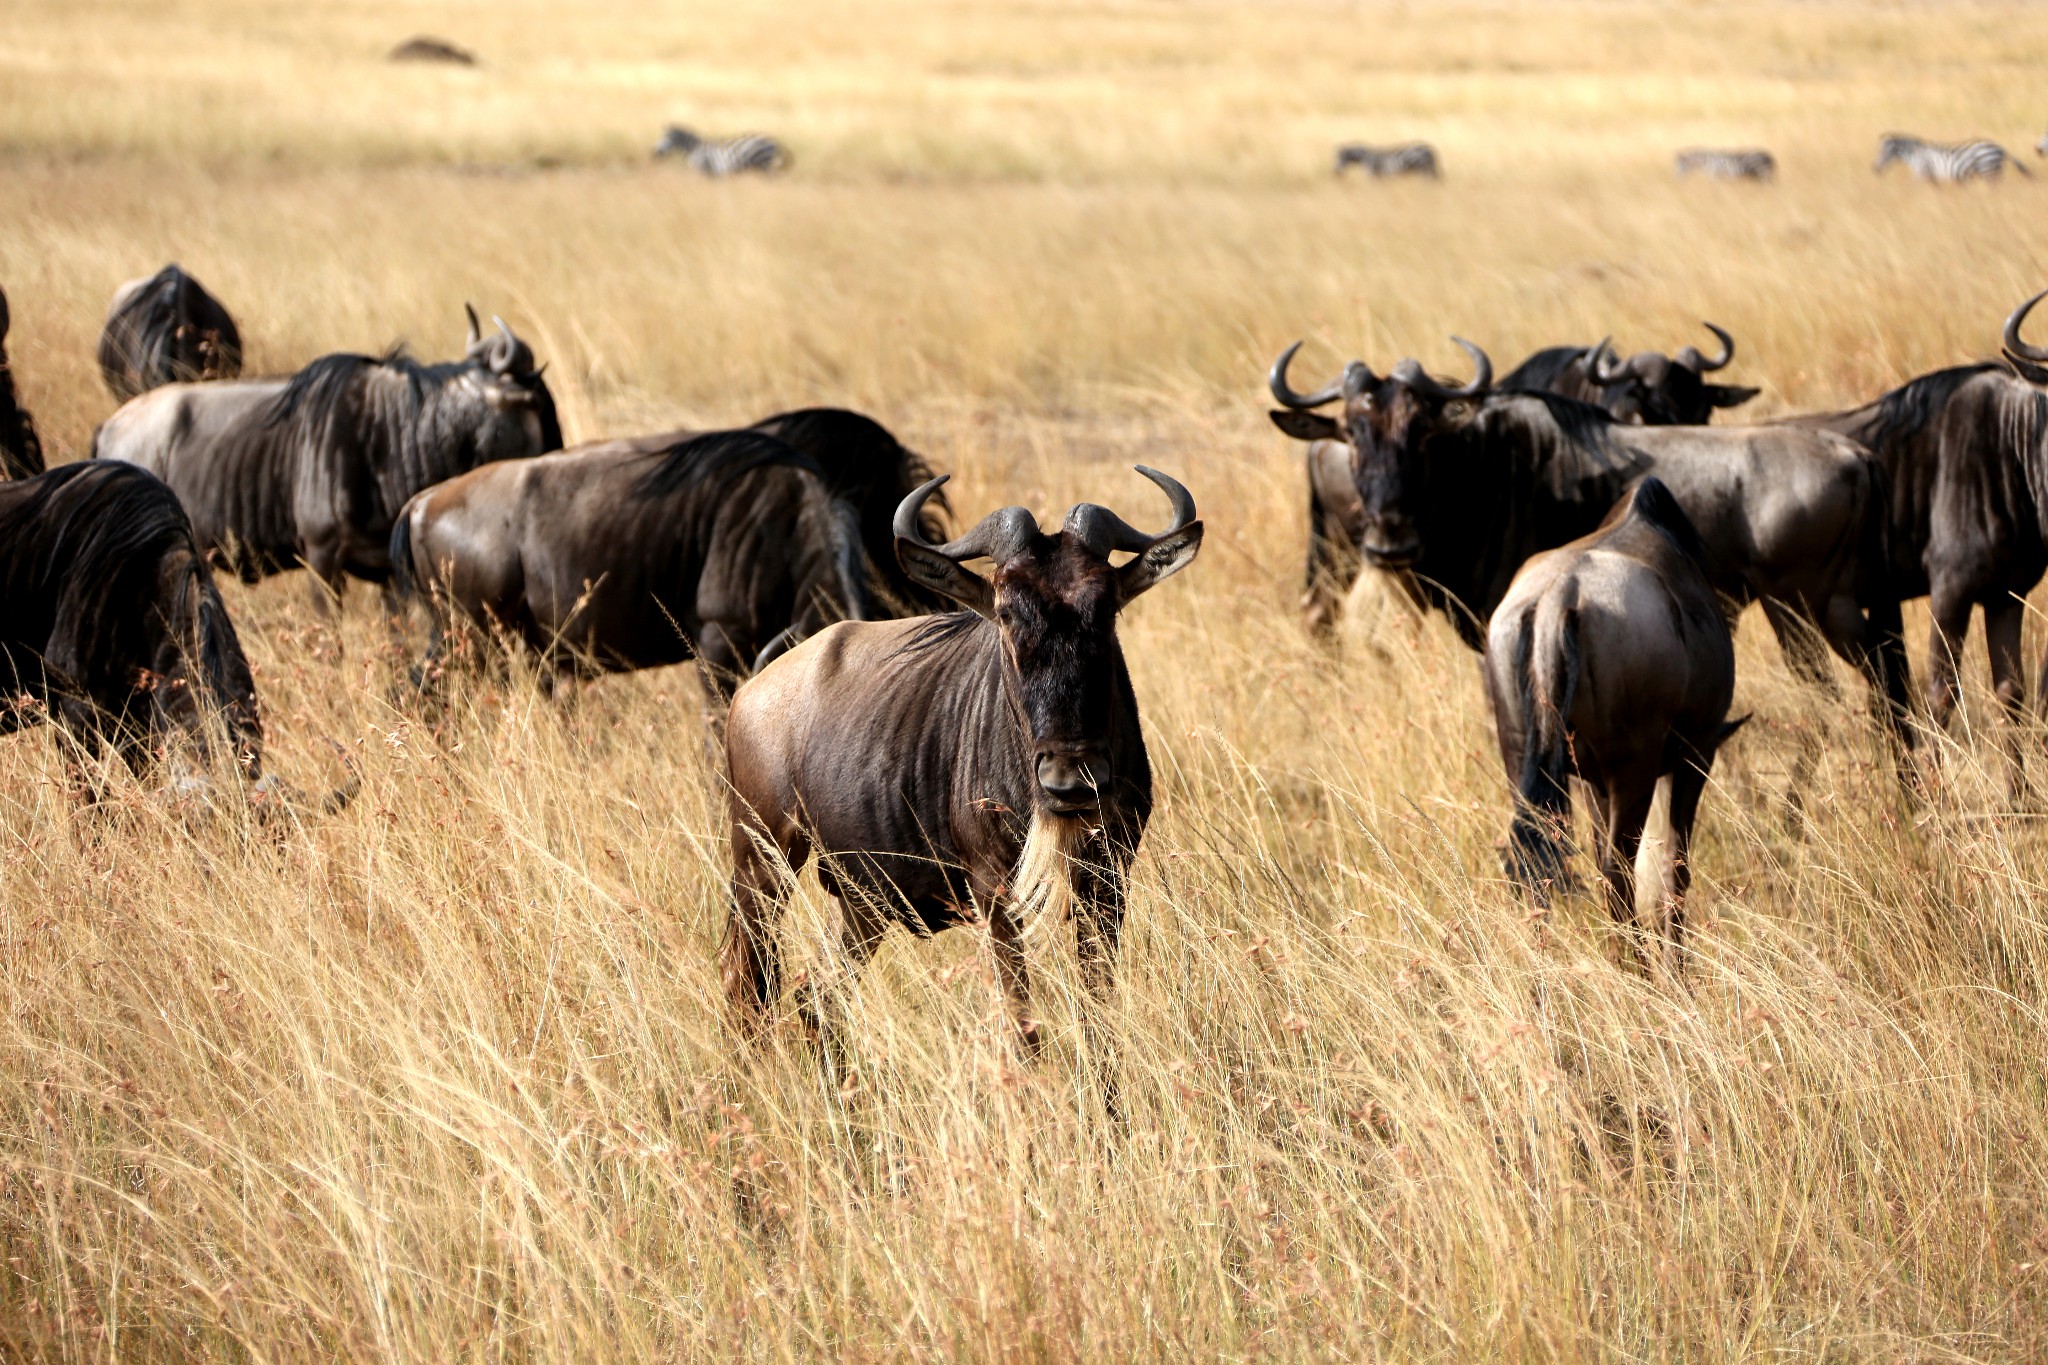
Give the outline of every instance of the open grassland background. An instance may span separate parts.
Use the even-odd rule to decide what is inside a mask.
[[[1305,645],[1291,615],[1303,529],[1297,457],[1263,420],[1262,369],[1296,335],[1314,368],[1413,354],[1460,374],[1453,330],[1510,364],[1533,346],[1615,332],[1625,349],[1697,342],[1703,315],[1734,329],[1761,414],[1856,401],[1921,369],[1990,352],[2003,314],[2048,280],[2048,184],[1939,192],[1867,171],[1887,129],[2031,144],[2047,124],[2048,12],[2037,6],[780,4],[31,2],[7,9],[0,52],[0,257],[17,379],[59,459],[80,456],[109,406],[90,355],[113,286],[178,258],[236,311],[258,372],[407,337],[429,358],[456,348],[465,298],[536,340],[574,439],[834,401],[868,408],[948,469],[962,509],[1107,500],[1141,523],[1161,513],[1134,460],[1183,476],[1211,527],[1200,563],[1131,612],[1125,630],[1162,792],[1135,884],[1119,1005],[1129,1128],[1106,1131],[1076,1059],[1071,948],[1056,924],[1033,934],[1049,1055],[1018,1065],[975,939],[894,940],[848,1001],[861,1068],[840,1091],[794,1035],[740,1059],[720,1026],[712,958],[727,864],[694,679],[681,670],[605,681],[563,706],[520,686],[476,686],[436,731],[387,705],[397,661],[365,613],[321,627],[297,578],[228,591],[265,692],[274,767],[308,787],[337,776],[322,735],[351,746],[365,787],[347,814],[279,829],[169,809],[124,781],[110,810],[81,810],[48,733],[0,746],[0,1353],[50,1359],[1161,1358],[2025,1359],[2048,1351],[2044,844],[2039,823],[2004,812],[1989,743],[1966,732],[1933,804],[1899,804],[1854,713],[1792,689],[1774,650],[1746,631],[1737,706],[1760,716],[1730,749],[1705,811],[1689,990],[1624,974],[1589,901],[1534,919],[1497,879],[1505,794],[1471,660],[1440,627],[1383,616],[1332,664]],[[643,159],[667,119],[785,136],[797,168],[775,183],[711,184]],[[1443,185],[1331,184],[1330,144],[1418,136],[1442,148]],[[1773,189],[1673,184],[1668,155],[1691,142],[1770,145],[1783,165]],[[1778,799],[1799,730],[1830,745],[1804,834],[1784,829]],[[478,70],[385,66],[382,51],[422,30],[477,49]],[[825,920],[813,893],[792,911],[791,954],[815,962]]]

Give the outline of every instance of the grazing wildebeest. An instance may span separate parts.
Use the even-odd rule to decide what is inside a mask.
[[[1304,397],[1287,387],[1283,355],[1273,389],[1290,410],[1273,414],[1276,425],[1299,440],[1347,440],[1362,510],[1361,552],[1370,563],[1401,574],[1417,599],[1446,613],[1470,647],[1480,648],[1484,627],[1525,559],[1590,532],[1635,481],[1653,471],[1666,483],[1701,535],[1709,577],[1734,611],[1760,600],[1795,672],[1820,687],[1833,684],[1816,636],[1866,673],[1880,700],[1881,718],[1902,746],[1908,683],[1898,632],[1898,599],[1889,582],[1883,472],[1856,443],[1831,432],[1779,426],[1730,428],[1623,425],[1599,408],[1547,393],[1491,391],[1492,366],[1481,349],[1459,339],[1478,367],[1474,381],[1456,389],[1430,377],[1410,358],[1382,377],[1357,360],[1329,388]],[[1308,410],[1341,399],[1340,420]]]
[[[552,399],[529,348],[500,321],[497,337],[481,337],[472,312],[466,357],[460,361],[426,366],[395,351],[381,358],[341,353],[316,360],[290,379],[168,386],[129,401],[95,432],[93,455],[141,464],[167,481],[187,506],[202,544],[248,581],[303,565],[317,576],[316,602],[338,600],[348,574],[382,584],[390,572],[388,547],[397,510],[421,489],[494,460],[525,458],[560,448],[562,439]]]
[[[898,551],[909,574],[970,610],[900,621],[837,624],[785,655],[738,689],[727,723],[735,902],[722,950],[724,990],[749,1031],[758,1025],[779,991],[776,933],[788,874],[817,854],[821,879],[840,909],[842,949],[853,964],[867,959],[892,920],[923,936],[984,917],[1025,1049],[1037,1046],[1018,927],[1021,907],[1046,900],[1076,907],[1083,981],[1098,1010],[1111,987],[1128,870],[1150,814],[1151,780],[1138,709],[1114,626],[1123,606],[1194,559],[1203,534],[1193,499],[1177,481],[1140,466],[1174,504],[1173,524],[1157,535],[1139,532],[1099,505],[1079,504],[1050,536],[1021,506],[1001,509],[943,547],[921,538],[918,510],[945,479],[935,479],[905,500],[896,517]],[[1115,1110],[1114,1065],[1104,1065],[1105,1100]],[[987,579],[962,566],[978,558],[995,566]],[[1119,567],[1108,562],[1116,550],[1135,556]],[[1089,1012],[1091,1051],[1102,1047]]]
[[[1952,144],[1935,143],[1902,134],[1887,134],[1881,139],[1880,152],[1872,170],[1881,173],[1893,162],[1906,166],[1915,177],[1937,184],[1956,183],[1972,179],[1996,180],[2007,164],[2026,177],[2032,174],[2018,158],[1998,144],[1982,139]]]
[[[2036,295],[2010,315],[2003,330],[2008,363],[1986,362],[1931,371],[1854,410],[1792,418],[1788,425],[1839,431],[1866,446],[1888,474],[1890,575],[1900,599],[1929,596],[1932,619],[1925,691],[1930,720],[1939,728],[1949,725],[1958,696],[1957,665],[1967,639],[1972,606],[1982,606],[1995,693],[2011,719],[2020,719],[2027,704],[2021,643],[2026,597],[2048,570],[2048,506],[2041,493],[2048,483],[2048,351],[2028,345],[2018,332],[2029,311],[2044,295]],[[2017,734],[2008,735],[2015,778],[2024,771]],[[2039,703],[2048,706],[2048,663],[2044,663]]]
[[[775,139],[761,134],[746,134],[732,138],[707,140],[691,130],[671,124],[652,152],[656,159],[680,153],[691,167],[707,177],[718,178],[746,172],[772,173],[786,169],[793,161],[787,148]]]
[[[21,407],[5,345],[10,325],[10,311],[4,291],[0,291],[0,480],[28,478],[43,471],[44,461],[38,433],[30,414]]]
[[[1520,567],[1489,624],[1483,666],[1503,763],[1515,791],[1515,811],[1504,856],[1507,872],[1545,906],[1552,886],[1562,880],[1573,776],[1585,783],[1609,911],[1625,927],[1638,923],[1634,865],[1658,785],[1667,785],[1669,822],[1659,894],[1658,929],[1674,964],[1681,946],[1691,832],[1716,751],[1734,728],[1726,723],[1736,675],[1732,639],[1704,567],[1699,534],[1659,478],[1641,479],[1594,533],[1530,558]]]
[[[239,332],[227,310],[178,265],[170,264],[152,276],[126,282],[115,292],[98,346],[98,361],[105,383],[116,399],[124,402],[144,392],[166,384],[234,379],[241,373],[242,353]]]
[[[1716,179],[1768,182],[1775,178],[1776,164],[1771,152],[1761,149],[1737,149],[1729,150],[1693,148],[1680,151],[1675,160],[1677,175],[1681,178],[1694,174]]]
[[[1733,359],[1734,338],[1710,322],[1704,324],[1722,343],[1721,355],[1708,361],[1690,344],[1671,357],[1645,351],[1620,362],[1610,358],[1606,339],[1593,346],[1556,346],[1531,354],[1501,380],[1498,389],[1551,392],[1601,406],[1621,420],[1652,425],[1692,425],[1708,423],[1715,408],[1732,407],[1755,397],[1758,389],[1705,383],[1701,376],[1723,368]],[[1302,606],[1310,634],[1325,639],[1335,631],[1344,598],[1358,578],[1364,562],[1358,548],[1364,531],[1363,510],[1351,468],[1352,448],[1341,440],[1311,441],[1307,451],[1310,534]],[[1308,401],[1287,388],[1284,372],[1299,346],[1298,342],[1278,360],[1267,378],[1275,399],[1290,410],[1317,406],[1338,397],[1337,385]]]
[[[711,692],[723,700],[771,641],[794,642],[839,619],[872,616],[856,507],[833,495],[817,465],[784,442],[758,430],[695,435],[662,450],[582,448],[532,459],[488,464],[419,493],[404,507],[392,535],[390,557],[400,592],[425,591],[437,624],[428,662],[438,661],[449,617],[509,632],[540,656],[553,675],[634,670],[699,659]]]
[[[290,795],[289,789],[261,772],[263,733],[254,683],[240,644],[184,510],[171,490],[149,472],[127,464],[78,462],[27,479],[0,484],[0,735],[51,718],[88,752],[111,748],[139,775],[163,760],[179,788],[201,788],[220,739],[256,797]],[[346,802],[352,786],[328,798],[330,810]]]
[[[754,424],[752,429],[780,439],[817,464],[832,495],[857,509],[861,542],[867,556],[869,591],[890,616],[946,609],[949,602],[911,579],[896,561],[892,517],[901,500],[933,476],[925,458],[901,444],[889,430],[863,414],[839,408],[808,408],[776,414]],[[680,429],[652,435],[608,439],[578,445],[569,454],[663,452],[706,431]],[[925,505],[925,538],[945,539],[943,493]]]
[[[387,53],[387,60],[394,62],[421,62],[473,66],[478,62],[473,53],[445,39],[423,35],[409,39]]]
[[[1377,147],[1364,144],[1340,144],[1335,153],[1334,174],[1341,175],[1351,166],[1363,167],[1373,178],[1407,175],[1420,175],[1432,178],[1440,178],[1440,164],[1434,148],[1426,143],[1412,142],[1388,147]]]

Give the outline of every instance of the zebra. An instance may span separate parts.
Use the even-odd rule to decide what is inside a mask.
[[[1744,180],[1767,182],[1775,178],[1776,161],[1770,152],[1760,149],[1724,150],[1693,148],[1680,151],[1676,157],[1676,174],[1682,178],[1694,172],[1713,179]]]
[[[707,140],[688,129],[671,124],[652,153],[658,158],[674,153],[684,154],[692,168],[707,176],[720,177],[749,171],[770,172],[786,169],[792,159],[786,148],[773,138],[758,134],[748,134],[729,139]]]
[[[1435,178],[1441,176],[1436,150],[1427,143],[1412,142],[1391,147],[1374,147],[1363,144],[1340,144],[1336,151],[1334,173],[1340,175],[1351,165],[1362,166],[1375,178],[1397,175],[1417,174]]]
[[[1982,139],[1956,144],[1939,144],[1904,135],[1888,134],[1881,141],[1880,154],[1872,169],[1879,172],[1895,161],[1908,167],[1918,178],[1937,183],[1953,183],[1975,178],[1996,179],[2009,162],[2020,174],[2032,176],[2025,166],[2001,145]]]

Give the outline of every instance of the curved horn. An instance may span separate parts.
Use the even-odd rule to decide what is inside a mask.
[[[1609,385],[1619,381],[1627,374],[1627,368],[1611,350],[1611,336],[1604,338],[1589,354],[1588,372],[1596,384]],[[1610,358],[1615,362],[1615,368],[1609,368]]]
[[[472,304],[466,301],[464,307],[467,318],[467,335],[465,343],[466,350],[474,350],[477,346],[481,339],[480,323]]]
[[[500,336],[491,340],[490,347],[490,367],[495,371],[502,373],[512,365],[518,353],[520,342],[500,316],[493,315],[493,321],[499,330]]]
[[[1722,351],[1718,358],[1711,360],[1702,359],[1699,367],[1700,373],[1709,373],[1720,370],[1729,364],[1734,354],[1735,344],[1732,335],[1722,328],[1710,321],[1703,321],[1703,325],[1721,341]]]
[[[2003,342],[2005,349],[2020,358],[2038,363],[2048,362],[2048,348],[2034,346],[2024,341],[2020,335],[2020,327],[2030,312],[2044,297],[2048,297],[2048,290],[2044,290],[2021,304],[2007,319],[2003,331]]]
[[[923,537],[920,528],[920,513],[925,502],[951,479],[949,474],[935,477],[921,485],[899,503],[892,522],[892,530],[896,537],[931,550],[957,562],[981,558],[1003,561],[1041,532],[1034,516],[1025,508],[1014,506],[992,511],[964,535],[944,545],[933,545]]]
[[[1185,528],[1197,519],[1197,507],[1189,491],[1175,479],[1149,467],[1138,465],[1133,468],[1156,485],[1168,496],[1173,508],[1173,523],[1156,534],[1142,532],[1131,526],[1110,509],[1093,504],[1079,504],[1070,511],[1064,525],[1093,552],[1106,557],[1112,551],[1143,552],[1159,541]]]
[[[1475,398],[1482,395],[1490,388],[1493,376],[1492,362],[1483,350],[1464,338],[1453,336],[1452,340],[1468,353],[1475,365],[1475,378],[1465,386],[1455,389],[1441,383],[1425,372],[1419,363],[1411,358],[1403,360],[1394,370],[1392,377],[1409,386],[1441,399]]]
[[[1291,361],[1304,343],[1298,339],[1284,351],[1272,366],[1268,376],[1269,388],[1275,400],[1285,407],[1297,410],[1309,410],[1327,403],[1339,397],[1344,391],[1342,378],[1311,394],[1303,395],[1291,390],[1286,377]]]
[[[1377,378],[1369,367],[1363,361],[1354,360],[1346,366],[1340,381],[1342,397],[1348,402],[1357,398],[1377,382]]]

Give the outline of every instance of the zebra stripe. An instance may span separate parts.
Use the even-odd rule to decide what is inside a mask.
[[[2009,162],[2021,174],[2031,175],[2027,168],[2001,146],[1985,139],[1953,144],[1939,144],[1908,136],[1893,134],[1882,138],[1880,153],[1873,169],[1880,172],[1895,161],[1905,166],[1917,177],[1935,183],[1953,183],[1975,178],[1996,179]]]
[[[1768,181],[1774,179],[1776,167],[1774,157],[1763,149],[1725,150],[1695,148],[1681,151],[1676,155],[1676,170],[1679,178],[1695,173],[1711,178],[1741,180]]]
[[[1440,175],[1438,157],[1433,147],[1425,143],[1414,142],[1390,147],[1375,147],[1362,144],[1343,144],[1337,147],[1334,172],[1340,175],[1349,167],[1355,165],[1362,167],[1375,178],[1398,175],[1417,174],[1434,178]]]
[[[671,126],[653,152],[657,157],[682,153],[692,168],[709,177],[722,177],[745,172],[772,172],[786,168],[791,158],[786,148],[773,138],[757,134],[749,134],[729,139],[707,140],[685,128]]]

